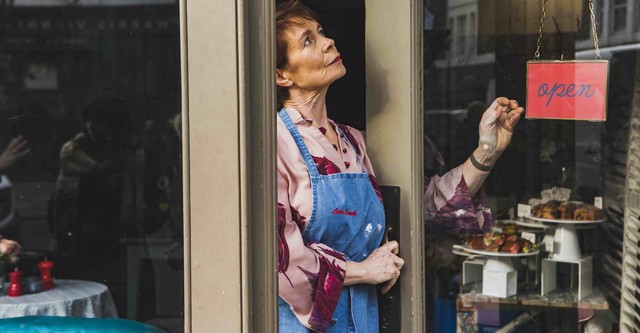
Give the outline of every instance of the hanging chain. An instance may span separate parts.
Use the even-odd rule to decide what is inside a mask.
[[[540,50],[542,39],[544,25],[544,21],[546,16],[546,11],[548,3],[548,0],[545,0],[543,5],[542,14],[540,20],[540,24],[538,36],[537,41],[537,45],[536,50],[534,54],[534,58],[535,60],[539,60],[540,56]]]
[[[596,24],[596,17],[595,19],[593,0],[589,0],[589,2],[588,7],[589,5],[591,24],[592,28],[593,40],[596,53],[596,60],[601,60],[602,58],[600,52],[598,41],[597,31]]]

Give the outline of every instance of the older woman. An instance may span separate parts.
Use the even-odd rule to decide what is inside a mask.
[[[404,262],[398,255],[398,244],[394,241],[380,245],[385,227],[382,199],[361,133],[348,126],[338,124],[328,118],[325,97],[330,84],[345,75],[346,71],[333,40],[326,36],[315,14],[295,0],[279,5],[276,11],[277,66],[275,75],[280,109],[277,122],[279,281],[279,323],[281,332],[378,332],[378,318],[376,285],[382,284],[381,292],[386,293],[397,281]],[[488,168],[496,156],[491,153],[508,144],[512,127],[522,112],[515,102],[504,98],[496,100],[487,112],[485,121],[492,140],[483,139],[474,161],[481,169]],[[469,162],[460,169],[469,180],[469,190],[475,192],[486,175]]]

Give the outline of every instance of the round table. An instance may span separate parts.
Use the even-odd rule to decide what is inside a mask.
[[[114,318],[118,317],[117,311],[111,295],[108,289],[105,285],[96,282],[76,280],[66,280],[56,279],[54,282],[55,286],[53,289],[33,294],[28,294],[18,297],[0,296],[0,318],[7,318],[27,316],[62,316],[92,318]]]

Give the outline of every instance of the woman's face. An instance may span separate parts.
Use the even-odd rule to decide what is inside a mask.
[[[295,25],[285,32],[285,36],[288,47],[288,63],[284,69],[278,70],[277,81],[278,85],[291,88],[295,86],[301,89],[310,91],[325,88],[333,82],[346,74],[346,69],[343,64],[333,40],[325,36],[322,27],[315,21],[303,21],[302,24]]]

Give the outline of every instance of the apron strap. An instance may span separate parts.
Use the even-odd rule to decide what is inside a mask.
[[[316,165],[303,140],[299,132],[289,116],[285,108],[282,108],[278,113],[280,117],[283,121],[285,125],[293,137],[302,155],[308,170],[310,174],[311,179],[317,179],[319,176]]]

